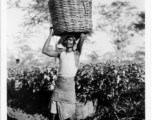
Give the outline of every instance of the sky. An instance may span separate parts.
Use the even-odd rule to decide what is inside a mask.
[[[22,39],[22,35],[18,32],[25,30],[19,25],[24,22],[23,15],[24,17],[25,12],[20,9],[16,8],[12,8],[7,10],[7,47],[8,57],[11,55],[15,56],[17,58],[19,55],[17,47],[15,43],[19,41],[20,40],[15,38],[20,35],[21,39]],[[95,32],[90,39],[97,42],[94,45],[90,46],[84,45],[83,53],[81,57],[81,60],[85,60],[89,59],[84,55],[91,53],[91,51],[96,50],[98,50],[100,55],[102,55],[106,53],[107,52],[112,52],[114,49],[111,43],[110,44],[110,39],[105,33],[101,32]],[[30,45],[34,51],[35,50],[36,50],[43,47],[43,45],[49,35],[49,30],[45,30],[40,28],[40,29],[36,31],[35,35],[36,36],[27,40],[26,40],[25,44]],[[139,46],[143,46],[144,40],[144,36],[142,37],[136,36],[138,37],[135,37],[131,45],[127,48],[131,53],[135,52],[138,47]],[[139,11],[144,11],[145,9],[144,0],[126,0],[128,1],[139,9]],[[116,0],[93,0],[93,7],[94,5],[103,4],[109,4]],[[93,25],[95,29],[96,25],[96,24],[98,20],[98,15],[94,14],[93,13],[92,21],[93,19]],[[32,0],[30,0],[22,1],[22,5],[28,5],[26,4]],[[54,45],[53,41],[51,44]],[[126,1],[124,0],[119,0],[122,1]],[[52,38],[55,39],[59,39],[57,38]]]

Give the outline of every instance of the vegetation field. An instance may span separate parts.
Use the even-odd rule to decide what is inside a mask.
[[[145,118],[145,74],[144,65],[142,64],[133,63],[117,64],[113,62],[108,62],[104,63],[99,63],[81,64],[75,78],[75,84],[77,99],[78,102],[87,106],[89,102],[93,103],[93,112],[86,115],[90,111],[89,107],[85,108],[84,112],[77,114],[80,109],[77,105],[77,112],[73,118],[73,119],[77,120],[81,119],[90,120],[144,120]],[[57,71],[57,67],[43,67],[46,69],[41,69],[37,65],[37,67],[28,68],[24,68],[22,71],[18,71],[14,68],[8,68],[7,89],[8,116],[20,120],[47,120],[49,109],[48,111],[48,106],[52,91],[54,86],[54,82],[56,79]],[[81,109],[82,110],[83,105]]]

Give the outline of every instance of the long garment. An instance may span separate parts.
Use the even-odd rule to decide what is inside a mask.
[[[50,109],[52,101],[56,101],[57,109],[59,116],[60,120],[64,120],[68,118],[72,117],[72,116],[75,112],[76,94],[75,96],[75,82],[73,76],[72,78],[58,77],[56,81],[55,82],[56,85],[54,90],[52,94],[49,106]]]

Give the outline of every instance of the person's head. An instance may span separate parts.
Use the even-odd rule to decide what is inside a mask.
[[[76,37],[72,35],[70,35],[66,37],[64,41],[64,44],[63,45],[67,48],[73,48],[73,47],[76,43]]]
[[[16,59],[16,64],[19,64],[20,60],[18,59]]]

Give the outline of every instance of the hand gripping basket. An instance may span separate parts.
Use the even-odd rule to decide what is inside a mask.
[[[54,35],[56,35],[60,36],[67,33],[90,33],[92,30],[92,0],[49,0],[49,2],[48,3],[51,17],[51,21],[53,25]]]

